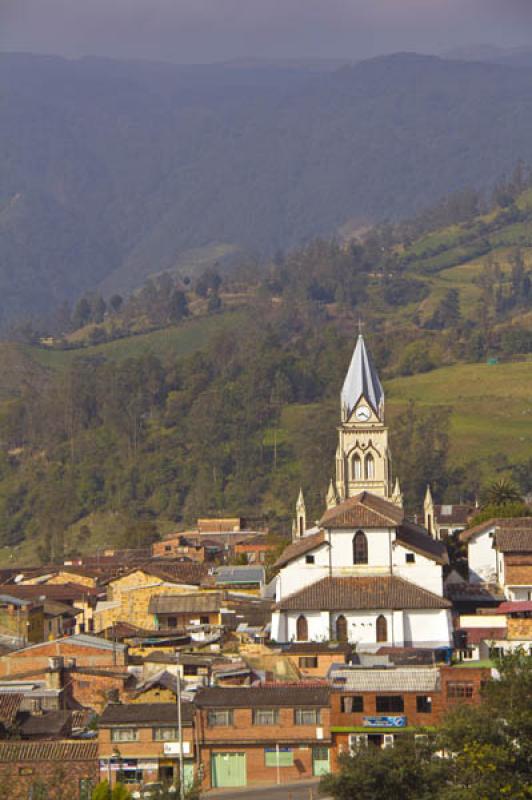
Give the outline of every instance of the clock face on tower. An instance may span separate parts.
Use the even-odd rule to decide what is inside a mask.
[[[360,405],[356,410],[355,415],[357,419],[361,421],[366,421],[370,419],[371,413],[369,408],[365,405]]]

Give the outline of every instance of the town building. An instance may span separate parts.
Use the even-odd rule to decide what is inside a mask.
[[[336,479],[329,488],[326,510],[317,527],[300,533],[304,526],[304,502],[301,492],[297,506],[296,537],[277,561],[278,572],[275,588],[276,605],[272,617],[272,639],[279,643],[335,640],[369,648],[384,644],[399,646],[449,647],[451,640],[450,602],[443,596],[442,568],[449,562],[445,544],[431,537],[425,529],[409,521],[405,516],[398,480],[392,487],[391,461],[384,415],[384,391],[363,340],[359,335],[341,394],[341,420],[336,462]]]
[[[430,535],[439,540],[445,540],[449,537],[464,530],[475,513],[478,513],[478,507],[471,504],[435,504],[432,495],[430,486],[427,486],[424,502],[423,513],[424,511],[424,525]]]
[[[130,791],[138,790],[145,783],[160,781],[169,785],[177,782],[179,778],[179,743],[177,709],[176,703],[149,702],[128,704],[112,703],[107,706],[100,718],[98,729],[98,742],[100,773],[100,780],[108,780],[111,785],[121,781]],[[181,708],[184,772],[187,785],[193,783],[196,771],[197,751],[194,738],[193,721],[195,710],[193,704],[183,702]]]
[[[74,800],[91,800],[93,787],[98,783],[99,776],[98,765],[98,745],[96,741],[67,740],[23,741],[8,740],[0,742],[0,786],[11,800],[21,800],[47,796],[44,792],[47,785],[61,786],[64,797]]]
[[[330,724],[329,687],[325,684],[268,685],[259,687],[209,688],[199,691],[196,697],[196,734],[201,754],[203,788],[231,788],[264,784],[291,783],[328,772],[330,768]]]

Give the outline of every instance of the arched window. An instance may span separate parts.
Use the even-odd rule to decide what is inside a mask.
[[[304,615],[300,615],[297,620],[296,627],[296,637],[298,641],[308,641],[308,621]]]
[[[339,615],[336,620],[336,640],[340,642],[347,642],[348,638],[347,629],[347,621],[344,615]]]
[[[352,476],[354,480],[362,480],[362,463],[359,455],[355,455],[352,460]]]
[[[387,623],[386,618],[382,615],[379,615],[376,622],[376,642],[388,642]]]
[[[374,479],[375,471],[375,464],[373,456],[370,454],[368,454],[365,459],[365,477],[368,481]]]
[[[362,531],[358,531],[353,538],[353,564],[368,564],[368,548],[367,539],[365,535]]]

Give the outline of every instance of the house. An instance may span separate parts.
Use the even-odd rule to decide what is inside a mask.
[[[293,541],[275,563],[279,570],[275,583],[275,607],[272,615],[271,638],[278,643],[337,640],[376,650],[377,645],[431,647],[451,646],[451,603],[443,595],[443,567],[448,564],[447,546],[405,517],[398,481],[392,482],[390,453],[384,414],[384,391],[361,334],[358,338],[341,394],[340,421],[336,459],[336,477],[329,487],[326,510],[316,528],[308,530],[306,526],[304,500],[300,492],[296,509],[298,520]]]
[[[1,637],[7,637],[20,647],[30,642],[34,643],[42,641],[45,637],[44,633],[45,627],[44,610],[43,603],[29,600],[2,593],[0,597],[0,633]]]
[[[507,600],[532,600],[532,517],[508,518],[493,518],[461,533],[460,540],[468,545],[469,583],[495,583],[501,588]]]
[[[263,566],[225,566],[217,568],[215,574],[215,583],[216,587],[251,594],[260,594],[265,584],[265,571]]]
[[[159,629],[167,629],[177,628],[184,629],[188,626],[206,625],[211,626],[221,626],[223,595],[218,592],[203,592],[177,595],[167,594],[160,594],[151,598],[148,609],[154,618],[154,628]]]
[[[209,548],[197,538],[188,537],[182,533],[168,535],[161,541],[152,544],[152,556],[155,558],[172,558],[184,561],[190,561],[202,563],[208,560],[213,560],[213,548]],[[220,548],[216,548],[216,553],[219,549]]]
[[[37,607],[43,604],[43,625],[39,624],[39,634],[35,633],[36,641],[42,641],[58,632],[65,633],[74,629],[76,633],[82,633],[91,630],[93,611],[96,605],[98,597],[102,594],[102,590],[70,582],[60,584],[29,584],[19,583],[6,585],[3,594],[8,597],[33,603]],[[57,614],[60,606],[52,606],[52,603],[60,603],[74,610],[73,614],[64,609]],[[46,614],[46,602],[51,603],[48,607],[50,613]]]
[[[71,740],[17,741],[16,740],[0,741],[0,785],[9,792],[9,797],[15,800],[26,800],[30,797],[48,796],[52,800],[55,796],[54,789],[60,785],[63,798],[67,796],[70,800],[90,800],[93,788],[99,780],[98,759],[98,746],[96,741]],[[43,787],[47,787],[50,791],[44,794]]]
[[[303,677],[325,678],[333,665],[343,665],[349,662],[353,651],[352,646],[344,642],[294,642],[282,648],[282,653],[291,660]]]
[[[424,526],[432,537],[439,540],[445,540],[449,537],[464,530],[467,526],[469,521],[478,511],[478,507],[473,504],[434,504],[430,486],[427,486],[424,502],[423,510],[424,514]]]
[[[159,781],[169,784],[177,782],[179,774],[179,742],[176,703],[155,703],[109,704],[100,716],[98,734],[98,750],[100,769],[100,780],[107,779],[112,785],[121,781],[131,792],[149,782]],[[194,707],[191,703],[182,702],[181,707],[183,738],[183,754],[185,781],[190,785],[195,778],[197,754],[193,729]]]
[[[331,732],[335,756],[350,752],[354,748],[369,744],[385,747],[393,745],[395,738],[409,732],[420,732],[432,728],[440,722],[447,709],[456,704],[475,704],[481,702],[481,684],[489,679],[491,672],[489,668],[449,667],[438,666],[378,667],[341,666],[331,668],[329,675],[331,690]]]
[[[275,550],[276,545],[267,542],[265,534],[257,534],[234,545],[235,558],[245,558],[248,564],[264,564],[268,553]]]
[[[138,627],[154,630],[154,619],[149,610],[149,605],[152,598],[160,594],[172,594],[196,592],[208,576],[208,568],[202,564],[177,562],[163,559],[158,562],[153,562],[132,569],[124,574],[112,579],[107,583],[107,600],[99,602],[94,612],[94,628],[96,632],[103,630],[118,622],[125,621]]]
[[[201,690],[196,695],[196,736],[200,747],[204,789],[224,788],[297,782],[330,771],[330,723],[329,688],[324,684],[309,684],[304,687],[300,684],[268,685],[259,687],[209,688]]]
[[[0,657],[0,677],[8,678],[22,674],[34,675],[39,673],[43,673],[48,669],[50,658],[59,658],[66,661],[73,659],[77,668],[83,667],[94,668],[125,667],[127,663],[127,647],[120,643],[108,642],[97,637],[86,634],[77,634],[72,636],[28,646]]]

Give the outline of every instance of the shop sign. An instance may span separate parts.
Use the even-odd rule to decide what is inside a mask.
[[[365,716],[363,719],[363,726],[371,728],[402,728],[407,726],[407,720],[406,716]]]

